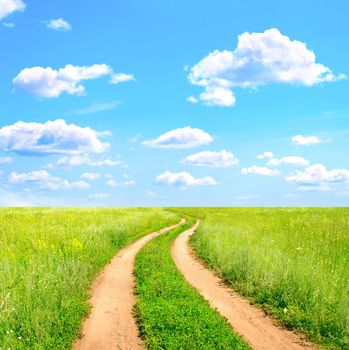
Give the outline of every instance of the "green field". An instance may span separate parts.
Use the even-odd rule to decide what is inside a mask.
[[[179,221],[173,213],[159,209],[0,209],[0,348],[18,350],[69,349],[77,334],[83,318],[88,312],[88,292],[92,279],[119,249],[142,235]]]
[[[197,233],[192,236],[192,245],[199,256],[231,285],[242,294],[249,297],[255,303],[262,305],[267,312],[280,319],[287,327],[305,332],[312,340],[326,345],[330,348],[339,349],[349,348],[349,208],[320,209],[200,209],[186,210],[204,219]]]
[[[103,209],[0,209],[0,349],[21,350],[70,349],[88,312],[89,289],[95,276],[119,249],[145,234],[178,222],[180,217],[191,217],[186,227],[196,218],[201,218],[200,230],[191,237],[191,243],[197,255],[216,271],[235,289],[278,319],[289,328],[303,332],[312,340],[330,349],[349,349],[348,331],[349,320],[349,209],[343,208],[320,209],[314,208],[301,209],[259,208],[182,208],[157,209],[153,208]],[[181,227],[162,236],[147,244],[139,254],[136,262],[137,300],[136,313],[143,338],[150,349],[245,349],[246,345],[234,334],[224,321],[183,279],[171,259],[169,250],[171,242],[185,227]]]

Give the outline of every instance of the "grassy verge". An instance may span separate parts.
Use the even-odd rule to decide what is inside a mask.
[[[198,212],[204,218],[197,233],[192,236],[191,242],[198,255],[240,293],[248,297],[255,303],[261,305],[269,313],[280,319],[288,328],[295,329],[305,333],[314,341],[331,349],[349,349],[349,237],[348,232],[349,208],[291,208],[245,208],[213,209],[186,209],[192,213]]]
[[[93,278],[118,250],[132,241],[145,234],[179,221],[177,216],[165,210],[158,209],[34,209],[0,209],[0,348],[16,350],[42,350],[46,349],[65,350],[70,349],[73,342],[76,337],[83,318],[88,313],[88,293]]]
[[[137,257],[135,270],[137,281],[136,287],[137,301],[135,312],[138,319],[142,336],[148,348],[152,350],[158,349],[175,350],[186,349],[190,350],[243,349],[249,349],[238,336],[234,334],[228,324],[213,310],[209,306],[205,300],[197,293],[195,289],[188,285],[177,269],[170,254],[170,246],[175,237],[185,229],[189,228],[194,223],[191,222],[153,240],[143,248]]]

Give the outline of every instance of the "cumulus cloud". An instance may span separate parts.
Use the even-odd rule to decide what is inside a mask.
[[[296,40],[292,40],[274,27],[261,33],[250,33],[246,32],[238,36],[238,44],[235,50],[213,51],[191,68],[188,78],[192,84],[201,86],[205,89],[199,98],[205,105],[230,106],[235,105],[236,100],[231,89],[235,87],[255,87],[262,85],[276,83],[310,86],[327,82],[331,82],[346,78],[344,74],[336,75],[327,67],[317,62],[314,52],[308,49],[305,43]]]
[[[11,151],[19,154],[36,155],[67,154],[79,154],[87,152],[100,153],[105,151],[109,148],[109,144],[101,141],[100,138],[106,134],[98,132],[88,127],[83,127],[73,124],[67,124],[63,119],[53,121],[49,121],[45,123],[29,122],[25,122],[19,121],[14,124],[0,128],[0,149],[4,151]]]
[[[219,183],[215,179],[210,176],[201,178],[197,178],[193,177],[190,173],[186,172],[172,173],[174,172],[167,171],[157,176],[156,181],[157,184],[161,184],[165,185],[185,187],[194,186],[201,186],[216,185]]]
[[[63,93],[67,93],[71,95],[83,95],[85,92],[85,88],[82,82],[86,80],[90,80],[97,79],[104,76],[111,76],[111,83],[118,83],[134,79],[132,75],[122,73],[114,74],[112,68],[105,64],[96,64],[89,66],[76,66],[69,64],[64,67],[57,70],[50,67],[43,67],[39,66],[23,69],[13,80],[14,89],[18,91],[23,91],[37,97],[48,98],[57,98]]]
[[[122,182],[118,182],[112,179],[109,179],[106,184],[111,187],[124,187],[131,186],[135,185],[135,181],[133,180],[129,180]]]
[[[61,190],[82,189],[86,189],[91,187],[86,181],[80,181],[70,182],[64,179],[57,177],[52,176],[45,170],[37,170],[39,171],[34,171],[26,173],[11,172],[8,177],[9,183],[14,184],[37,183],[41,189],[50,190]]]
[[[120,159],[110,159],[112,158],[94,159],[89,156],[90,155],[85,154],[83,155],[77,155],[69,157],[63,157],[59,158],[55,164],[49,164],[50,169],[51,168],[55,166],[66,166],[70,167],[75,166],[82,166],[82,165],[94,167],[99,167],[106,166],[110,167],[114,166],[123,167],[127,167],[127,165],[123,163]]]
[[[175,129],[167,132],[161,135],[157,138],[152,140],[145,141],[144,140],[142,144],[149,147],[158,148],[171,148],[178,149],[191,148],[199,146],[208,144],[213,141],[213,137],[201,129],[195,128],[190,127],[192,126],[187,126],[187,127]]]
[[[100,177],[100,173],[99,173],[85,172],[87,173],[83,173],[80,177],[82,179],[88,180],[91,181],[98,179]]]
[[[190,96],[186,98],[186,101],[191,103],[195,103],[199,102],[199,100],[193,96]]]
[[[236,166],[239,164],[239,160],[234,156],[234,154],[225,150],[222,150],[217,152],[208,151],[204,151],[194,154],[187,156],[181,163],[190,165],[199,166],[205,166],[213,168],[224,168]]]
[[[304,169],[304,171],[297,171],[290,175],[285,178],[286,181],[298,185],[298,190],[303,191],[325,191],[330,189],[330,184],[334,183],[345,182],[349,182],[349,170],[344,168],[339,169],[327,170],[325,166],[321,164],[315,164]]]
[[[135,80],[134,75],[125,73],[116,73],[111,76],[110,81],[111,84],[118,84],[124,82],[130,81],[134,81]]]
[[[2,20],[4,18],[17,11],[23,12],[25,10],[26,6],[26,4],[21,0],[0,0],[0,20]]]
[[[319,144],[321,141],[319,137],[315,136],[307,136],[297,135],[293,137],[292,138],[292,142],[297,145],[302,145],[306,146],[310,145]]]
[[[231,90],[227,88],[223,87],[218,87],[206,86],[205,91],[201,93],[199,97],[200,99],[205,105],[210,106],[216,106],[225,107],[234,106],[236,102],[236,99]]]
[[[255,165],[250,167],[244,168],[242,168],[241,173],[243,175],[247,175],[251,174],[265,176],[278,176],[282,173],[279,170],[275,169],[271,169],[267,167],[260,167]]]
[[[67,65],[63,68],[56,70],[50,67],[42,67],[38,66],[24,69],[13,79],[14,90],[26,92],[34,96],[46,98],[54,98],[58,97],[65,92],[72,95],[81,95],[85,93],[85,88],[81,83],[82,81],[95,79],[112,74],[112,68],[105,64],[95,64],[91,66],[79,66]]]
[[[53,19],[48,22],[47,25],[48,28],[59,31],[70,31],[72,28],[71,24],[62,18],[57,18],[59,19]]]
[[[269,159],[274,157],[274,156],[273,152],[269,151],[267,151],[263,152],[263,153],[256,156],[257,159]]]
[[[286,156],[279,159],[275,158],[270,158],[267,164],[272,166],[285,165],[304,166],[309,165],[309,161],[302,157],[298,156]]]

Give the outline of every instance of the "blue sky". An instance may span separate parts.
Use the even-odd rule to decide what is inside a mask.
[[[61,206],[158,206],[345,206],[349,204],[349,65],[349,54],[347,17],[349,6],[348,1],[180,1],[61,1],[0,0],[0,206],[56,205]]]

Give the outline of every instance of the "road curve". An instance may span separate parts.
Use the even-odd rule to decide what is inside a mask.
[[[138,335],[138,330],[133,315],[132,311],[135,301],[133,290],[135,282],[133,274],[134,263],[136,255],[145,244],[152,239],[170,230],[183,224],[186,221],[182,219],[178,224],[165,228],[147,235],[121,250],[104,269],[95,281],[92,287],[92,296],[90,300],[92,307],[90,315],[84,323],[81,339],[77,340],[72,348],[75,350],[133,350],[143,349],[144,347]]]
[[[171,251],[172,256],[177,266],[187,281],[208,301],[212,308],[216,309],[230,324],[237,333],[242,336],[247,343],[254,349],[259,350],[304,350],[317,349],[312,345],[304,342],[298,335],[279,326],[260,309],[252,305],[245,299],[224,284],[222,279],[215,275],[211,270],[206,268],[194,255],[189,243],[189,238],[199,226],[199,220],[195,225],[190,229],[182,233],[177,237],[172,246]]]

